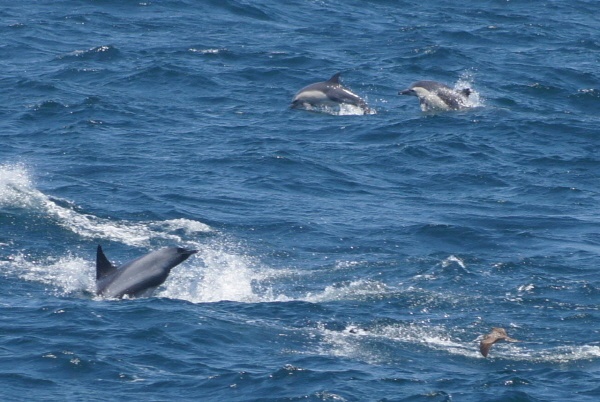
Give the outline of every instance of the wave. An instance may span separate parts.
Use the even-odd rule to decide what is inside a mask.
[[[341,330],[328,329],[325,325],[320,324],[317,329],[323,340],[319,352],[325,354],[359,359],[372,363],[379,363],[390,358],[386,355],[388,348],[373,348],[373,341],[379,341],[416,345],[442,353],[457,355],[473,359],[486,359],[479,352],[479,338],[470,340],[459,339],[454,333],[465,331],[461,329],[450,330],[443,326],[432,325],[426,322],[410,322],[412,323],[375,326],[371,328],[365,328],[352,324],[348,325]],[[531,343],[521,342],[519,343],[500,343],[494,346],[494,350],[487,359],[494,361],[507,361],[558,364],[563,364],[600,359],[600,345],[564,345],[538,348],[531,347]]]
[[[80,236],[85,238],[119,242],[130,246],[143,247],[149,247],[152,239],[166,240],[177,243],[185,243],[185,239],[173,232],[181,230],[185,233],[208,232],[212,230],[209,226],[201,222],[185,219],[178,219],[162,221],[134,222],[112,220],[80,212],[71,202],[48,196],[35,188],[29,170],[23,165],[0,165],[0,207],[25,209],[34,212],[40,213],[60,226]]]
[[[112,61],[121,57],[121,52],[115,46],[109,45],[102,45],[83,50],[76,50],[69,53],[58,56],[58,60],[80,59],[79,60],[107,61]]]

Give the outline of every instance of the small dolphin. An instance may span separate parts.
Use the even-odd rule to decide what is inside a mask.
[[[480,343],[480,351],[483,356],[487,358],[489,351],[493,344],[499,341],[516,342],[520,342],[520,341],[509,337],[505,329],[496,327],[491,329],[493,330],[483,338]]]
[[[291,108],[308,108],[312,106],[339,106],[343,104],[353,105],[361,108],[365,114],[371,111],[364,100],[346,88],[342,86],[339,80],[341,73],[337,73],[328,80],[321,82],[314,83],[303,88],[297,92],[292,101]]]
[[[418,97],[423,111],[436,110],[458,110],[467,107],[467,102],[469,95],[473,92],[468,88],[457,90],[453,89],[444,84],[433,81],[418,81],[405,90],[399,91],[399,95],[409,95]]]
[[[183,262],[191,255],[198,251],[179,248],[162,248],[130,261],[119,267],[113,266],[107,258],[99,244],[97,250],[96,273],[97,294],[109,298],[121,298],[126,295],[131,297],[150,296],[156,288],[165,282],[172,268]]]

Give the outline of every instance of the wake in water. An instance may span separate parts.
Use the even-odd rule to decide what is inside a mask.
[[[348,325],[342,330],[332,330],[321,324],[317,327],[317,331],[324,340],[317,353],[352,358],[375,364],[390,359],[386,356],[387,348],[376,349],[372,347],[374,341],[408,344],[410,348],[417,346],[445,353],[467,357],[473,359],[486,359],[479,353],[479,345],[480,337],[473,339],[461,339],[467,336],[464,329],[449,330],[443,326],[430,324],[426,322],[413,322],[391,325],[377,325],[371,328],[365,328],[355,325]],[[555,364],[565,364],[575,362],[592,360],[600,358],[600,346],[594,345],[544,346],[533,348],[532,345],[540,345],[539,342],[525,342],[518,344],[501,344],[488,359]]]
[[[175,219],[163,221],[132,222],[110,220],[77,211],[71,203],[51,198],[35,188],[29,171],[23,165],[0,165],[0,208],[21,209],[35,212],[51,224],[55,224],[84,238],[98,242],[118,242],[132,247],[149,249],[157,242],[183,246],[200,250],[197,256],[174,270],[156,295],[195,302],[212,302],[224,300],[251,302],[271,300],[273,295],[259,284],[268,277],[269,270],[263,269],[250,257],[235,251],[239,247],[202,222],[186,219]],[[7,260],[0,262],[5,271],[12,271],[22,279],[39,282],[56,287],[56,293],[65,295],[82,294],[95,294],[95,246],[90,246],[89,259],[73,255],[49,256],[44,259],[32,259],[23,252],[11,253]],[[215,238],[199,240],[197,235],[212,233]],[[140,256],[136,251],[129,258]]]

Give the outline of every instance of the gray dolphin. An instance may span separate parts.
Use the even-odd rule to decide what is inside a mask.
[[[419,81],[414,83],[407,89],[399,92],[400,95],[409,95],[418,97],[423,111],[436,110],[458,110],[467,107],[467,100],[472,91],[468,88],[457,90],[451,88],[444,84],[433,81]]]
[[[483,356],[487,358],[489,351],[493,344],[499,341],[516,342],[520,342],[520,341],[509,337],[505,329],[503,328],[494,327],[491,332],[482,339],[480,343],[480,351]]]
[[[314,83],[305,87],[298,91],[292,100],[291,108],[305,108],[308,106],[338,106],[342,104],[348,104],[360,107],[365,113],[369,113],[370,110],[365,101],[360,97],[341,85],[339,78],[341,73],[337,73],[328,80],[321,82]]]
[[[172,268],[183,262],[191,255],[198,251],[174,247],[159,249],[117,267],[113,266],[107,258],[99,244],[97,250],[96,273],[97,294],[109,298],[121,298],[126,295],[131,297],[150,296],[154,290],[166,280]]]

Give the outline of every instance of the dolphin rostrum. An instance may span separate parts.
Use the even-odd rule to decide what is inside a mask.
[[[453,89],[444,84],[433,81],[419,81],[414,83],[407,89],[399,92],[400,95],[418,96],[422,111],[439,110],[459,110],[468,107],[467,101],[469,96],[472,92],[469,88],[458,90]]]
[[[130,261],[118,267],[113,266],[105,255],[100,245],[97,249],[96,274],[96,293],[107,298],[121,298],[126,295],[130,297],[148,296],[166,280],[172,268],[183,262],[191,255],[198,251],[172,247],[157,250]]]
[[[315,106],[323,106],[334,107],[343,104],[347,104],[356,106],[362,109],[365,114],[371,112],[365,101],[360,97],[341,85],[340,80],[340,73],[335,73],[329,80],[321,82],[313,83],[299,90],[292,100],[291,108],[305,108]]]
[[[480,343],[480,351],[483,356],[487,358],[489,351],[493,344],[499,341],[516,342],[520,342],[520,341],[509,337],[505,329],[504,328],[500,328],[494,327],[490,333],[484,336]]]

